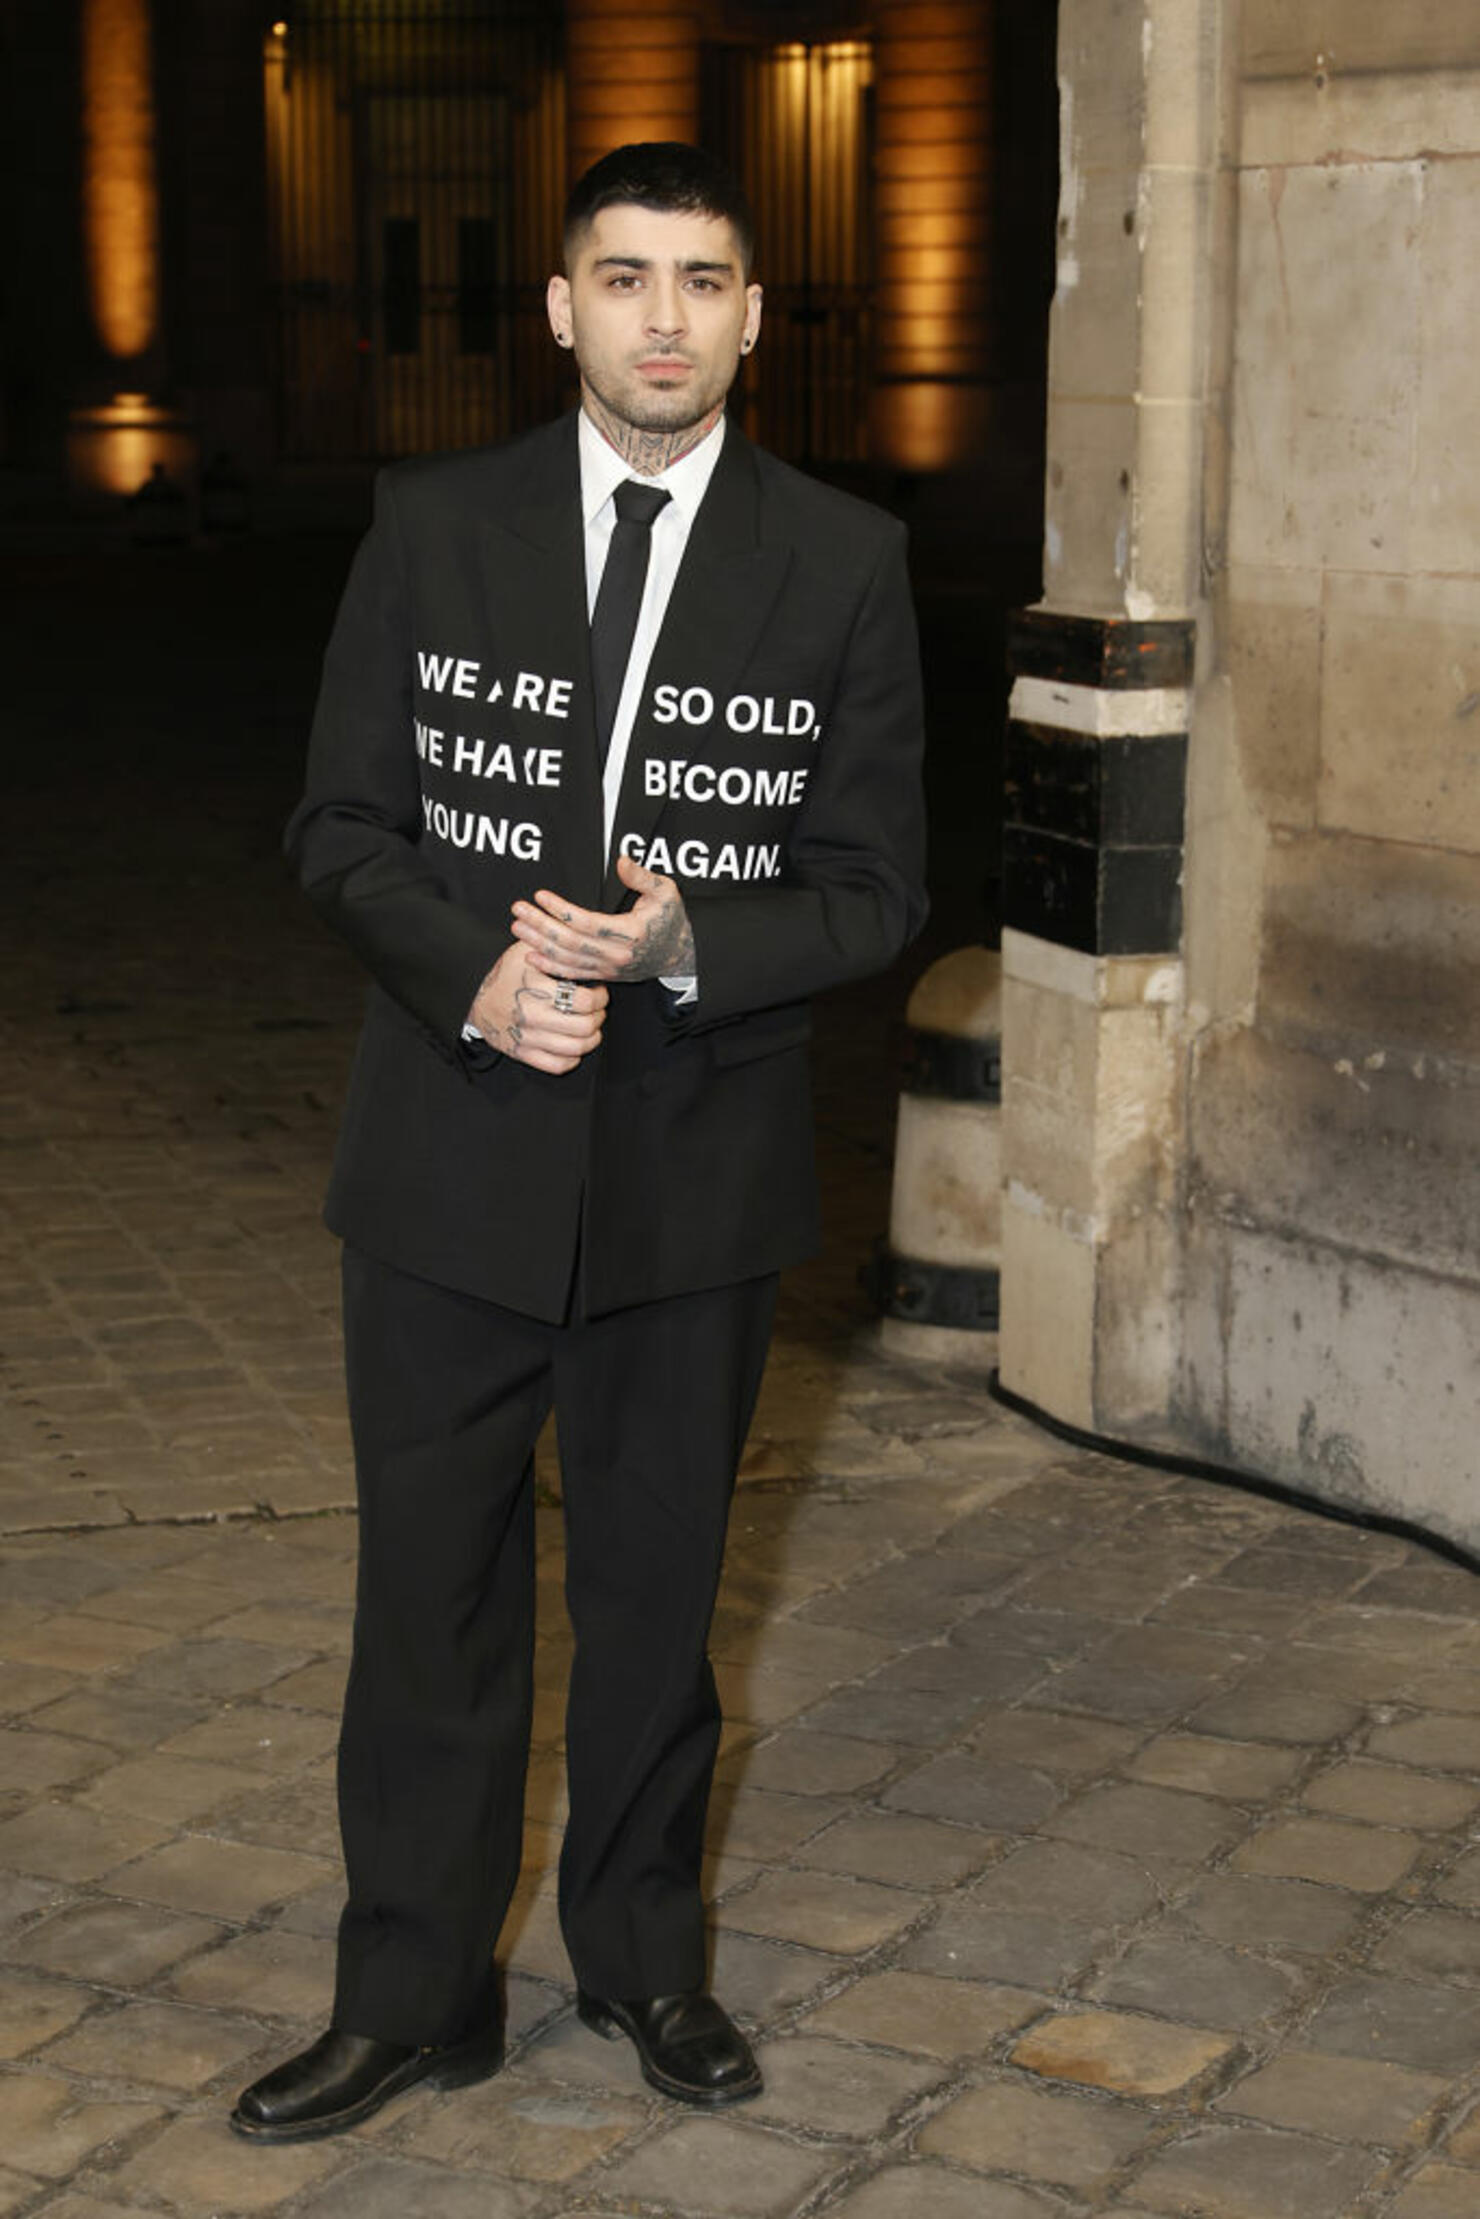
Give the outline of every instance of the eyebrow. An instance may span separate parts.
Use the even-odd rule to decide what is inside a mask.
[[[683,274],[733,274],[737,264],[728,260],[709,260],[698,258],[681,258],[674,266]],[[653,258],[632,256],[613,253],[600,257],[593,266],[597,269],[620,268],[642,271],[650,270],[655,266]]]

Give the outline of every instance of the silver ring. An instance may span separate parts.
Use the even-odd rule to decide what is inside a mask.
[[[574,1009],[574,985],[568,981],[561,981],[556,984],[554,999],[554,1008],[562,1014],[571,1014]]]

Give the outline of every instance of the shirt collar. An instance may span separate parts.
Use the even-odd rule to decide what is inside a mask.
[[[579,442],[583,522],[588,528],[624,478],[637,477],[582,409],[579,413]],[[723,410],[712,431],[680,460],[661,472],[640,478],[640,483],[658,486],[668,491],[687,524],[691,524],[707,489],[722,448],[726,419]]]

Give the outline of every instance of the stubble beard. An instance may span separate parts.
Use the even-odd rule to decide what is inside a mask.
[[[619,396],[597,384],[582,367],[583,406],[611,445],[638,471],[650,475],[672,464],[699,444],[717,420],[723,408],[729,382],[716,389],[712,385],[700,396],[676,390],[665,394],[661,388],[641,390]]]

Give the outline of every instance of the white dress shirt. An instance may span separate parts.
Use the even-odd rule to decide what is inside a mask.
[[[609,853],[629,743],[648,669],[694,519],[718,461],[724,436],[724,415],[698,445],[663,472],[638,477],[582,410],[578,421],[588,618],[593,614],[616,518],[614,495],[617,485],[627,478],[667,491],[671,497],[651,525],[651,545],[644,591],[611,736],[604,777],[604,841]]]
[[[664,489],[672,496],[654,519],[644,591],[614,722],[604,772],[604,852],[609,856],[627,754],[650,663],[694,519],[718,461],[724,437],[725,419],[723,412],[712,431],[676,463],[659,473],[640,476],[639,483]],[[614,492],[622,480],[637,476],[582,409],[579,419],[579,446],[587,592],[588,621],[594,609],[616,519]],[[662,982],[687,1003],[697,998],[693,977],[665,977]]]
[[[670,498],[653,522],[644,591],[609,744],[603,783],[604,854],[609,855],[627,753],[649,666],[694,519],[718,461],[724,437],[725,419],[723,412],[711,432],[676,463],[658,474],[640,476],[639,482],[668,490]],[[582,409],[578,429],[588,622],[594,610],[616,518],[614,495],[617,485],[635,474]],[[674,976],[661,980],[684,1005],[697,1000],[697,982],[694,976]],[[463,1027],[464,1040],[480,1037],[470,1022]]]

